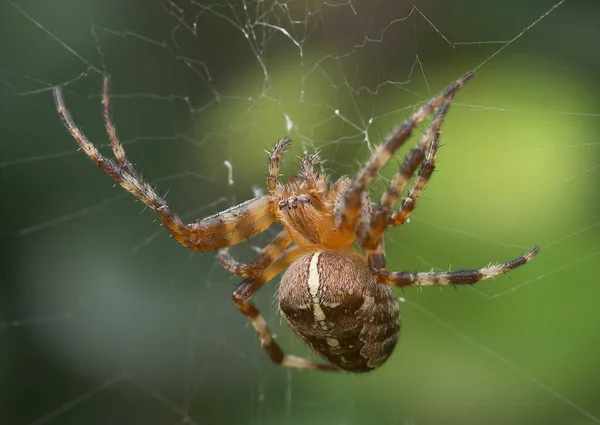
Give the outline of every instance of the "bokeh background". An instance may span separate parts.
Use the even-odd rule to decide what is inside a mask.
[[[596,1],[366,1],[174,1],[0,1],[0,245],[0,423],[5,424],[425,424],[591,424],[600,422],[599,254],[600,94],[600,4]],[[397,291],[403,314],[402,338],[393,356],[381,369],[366,375],[314,373],[280,369],[269,362],[253,331],[232,304],[230,294],[238,281],[217,266],[213,253],[193,254],[169,239],[152,214],[113,184],[79,151],[57,117],[50,88],[60,84],[77,123],[95,143],[106,145],[99,94],[104,72],[113,79],[113,116],[130,157],[185,219],[199,218],[249,198],[264,186],[267,159],[263,150],[287,134],[296,144],[283,169],[289,176],[298,171],[294,156],[321,150],[330,178],[353,174],[388,132],[420,104],[471,68],[479,73],[458,95],[445,123],[438,168],[409,224],[387,233],[388,268],[398,271],[476,267],[512,258],[539,244],[542,252],[532,263],[503,277],[472,287]],[[311,355],[276,314],[273,283],[255,298],[281,344],[290,353]],[[275,228],[232,252],[247,260],[277,232]],[[378,198],[407,149],[403,149],[370,190]]]

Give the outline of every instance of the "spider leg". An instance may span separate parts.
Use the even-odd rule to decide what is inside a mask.
[[[355,232],[361,206],[362,195],[368,185],[401,145],[409,138],[413,129],[420,123],[436,108],[444,101],[454,94],[463,85],[475,75],[474,71],[471,71],[452,84],[441,93],[434,97],[425,105],[420,108],[408,119],[396,128],[376,150],[351,184],[344,196],[342,203],[335,213],[336,228],[344,232]]]
[[[291,355],[286,355],[281,348],[275,341],[272,334],[268,329],[265,321],[256,307],[250,300],[253,294],[259,290],[260,288],[302,255],[306,252],[300,246],[294,246],[285,251],[259,276],[245,279],[233,293],[233,300],[240,311],[250,320],[258,335],[262,346],[268,354],[271,360],[275,363],[284,366],[304,369],[337,371],[339,369],[331,365],[315,363],[307,359]]]
[[[173,237],[184,246],[197,251],[209,251],[239,243],[268,228],[276,220],[271,211],[271,203],[268,196],[258,197],[207,218],[186,224],[174,213],[163,198],[142,178],[140,174],[128,160],[111,119],[108,98],[109,82],[107,77],[104,83],[103,99],[105,123],[116,162],[102,155],[75,124],[64,102],[61,89],[57,86],[53,91],[57,109],[65,126],[78,143],[83,151],[92,159],[103,172],[117,182],[125,189],[156,212]]]
[[[388,225],[399,226],[405,223],[408,219],[415,207],[416,203],[433,173],[435,169],[435,164],[439,143],[441,120],[439,121],[425,158],[416,179],[402,203],[400,210],[392,214],[389,218]]]
[[[105,76],[104,81],[102,94],[103,114],[104,112],[105,128],[109,137],[110,145],[119,166],[125,169],[131,173],[137,173],[137,172],[126,156],[124,149],[119,140],[116,127],[112,121],[109,93],[110,93],[110,76]]]
[[[449,108],[453,97],[451,94],[446,101],[440,106],[432,122],[419,141],[416,147],[411,150],[398,171],[393,178],[389,187],[382,197],[380,204],[376,205],[370,221],[363,220],[361,234],[361,245],[366,249],[375,249],[381,240],[384,232],[388,225],[393,224],[393,219],[398,213],[391,216],[391,210],[419,165],[421,166],[418,176],[403,204],[401,212],[408,217],[429,178],[433,174],[434,164],[439,143],[440,130],[443,119]],[[404,205],[408,213],[404,212]]]
[[[292,241],[292,239],[286,230],[283,230],[265,247],[255,259],[248,264],[241,263],[235,260],[230,254],[227,248],[221,249],[218,253],[218,260],[222,267],[236,275],[244,277],[255,277],[261,274],[268,266],[272,264],[275,260]]]
[[[417,273],[403,272],[388,272],[383,268],[375,270],[376,279],[380,283],[399,287],[412,286],[444,285],[473,284],[479,281],[494,277],[507,272],[529,262],[539,251],[539,247],[534,247],[532,250],[521,256],[501,264],[492,265],[478,269],[441,272],[421,272]]]
[[[292,141],[288,138],[283,138],[278,140],[274,147],[272,151],[266,151],[269,155],[268,163],[269,167],[269,176],[267,180],[267,187],[270,194],[273,195],[277,187],[279,172],[281,158],[289,147]]]

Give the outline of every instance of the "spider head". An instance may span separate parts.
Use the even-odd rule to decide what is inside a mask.
[[[323,227],[331,222],[332,210],[326,197],[327,191],[327,184],[324,176],[318,175],[310,181],[305,175],[292,177],[285,185],[280,186],[273,200],[277,218],[303,246],[322,245],[324,236]]]
[[[283,214],[287,212],[299,212],[311,209],[323,210],[327,208],[324,204],[328,188],[326,178],[322,174],[318,173],[314,175],[308,175],[304,174],[290,178],[287,184],[280,187],[276,194],[278,210]]]
[[[319,212],[325,212],[328,208],[325,204],[325,196],[326,190],[320,190],[306,184],[306,180],[300,176],[291,178],[287,185],[283,186],[276,196],[277,208],[278,214],[283,221],[287,217],[291,219],[302,216],[316,214]]]
[[[299,206],[302,207],[306,204],[311,204],[310,196],[304,193],[297,196],[291,196],[286,199],[279,200],[278,206],[280,211],[287,209],[296,210]]]

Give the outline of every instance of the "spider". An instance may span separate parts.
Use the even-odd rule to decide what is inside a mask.
[[[470,284],[499,275],[527,263],[538,253],[538,247],[513,260],[473,270],[434,272],[391,272],[386,269],[382,236],[388,226],[399,226],[407,221],[434,169],[442,122],[458,89],[474,76],[473,70],[457,80],[415,112],[392,132],[374,152],[354,179],[343,177],[329,186],[326,176],[314,170],[321,158],[313,154],[300,158],[301,174],[290,178],[286,184],[278,182],[280,161],[292,141],[287,138],[280,139],[269,153],[267,187],[268,193],[200,220],[185,224],[145,180],[128,159],[118,137],[111,116],[109,100],[110,80],[107,75],[104,79],[102,98],[105,125],[115,159],[104,157],[76,125],[66,107],[59,86],[53,91],[57,109],[66,127],[82,149],[102,171],[154,211],[173,237],[184,246],[195,251],[219,250],[218,260],[223,267],[243,279],[232,295],[235,305],[251,322],[272,362],[284,366],[317,370],[371,371],[384,363],[393,352],[401,328],[399,307],[391,287]],[[250,298],[264,285],[285,269],[277,294],[279,311],[297,335],[330,363],[317,363],[301,357],[285,354],[269,331],[264,320]],[[413,129],[433,112],[431,123],[399,168],[379,203],[370,201],[366,188],[399,147],[407,141]],[[240,243],[264,231],[277,221],[285,228],[249,264],[240,263],[229,254],[227,247]],[[393,208],[415,173],[416,177],[399,209]],[[365,253],[359,253],[352,245],[356,240]]]

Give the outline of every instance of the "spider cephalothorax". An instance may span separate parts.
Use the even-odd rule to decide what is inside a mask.
[[[109,97],[109,78],[105,77],[102,101],[106,127],[115,161],[103,156],[75,124],[64,104],[60,88],[55,88],[54,93],[58,111],[65,125],[82,149],[103,172],[156,212],[162,222],[176,240],[190,249],[198,251],[220,250],[219,259],[222,266],[244,279],[233,294],[233,300],[241,312],[249,318],[272,362],[286,366],[324,370],[368,371],[381,365],[391,354],[398,337],[400,315],[391,286],[472,284],[506,272],[526,263],[538,253],[537,248],[511,261],[474,270],[411,273],[386,271],[382,238],[386,229],[406,222],[434,169],[442,121],[457,90],[475,75],[469,72],[421,107],[393,131],[375,151],[355,179],[343,177],[329,187],[325,175],[314,172],[319,157],[311,154],[301,159],[302,175],[290,178],[286,185],[278,182],[280,160],[290,143],[289,138],[281,139],[269,154],[268,193],[201,220],[184,223],[144,179],[127,158],[111,119]],[[278,293],[279,309],[294,331],[331,364],[321,364],[302,358],[285,354],[273,338],[259,312],[250,299],[255,292],[286,268]],[[396,151],[410,136],[413,129],[435,110],[431,123],[398,170],[379,204],[370,200],[366,188]],[[285,227],[252,262],[245,264],[235,261],[225,248],[240,243],[270,227],[275,222],[279,222]],[[397,211],[395,205],[418,168],[416,178]],[[364,250],[364,255],[355,251],[353,245],[356,240]]]
[[[342,178],[329,188],[326,176],[321,173],[315,173],[314,168],[320,161],[318,155],[310,155],[300,159],[302,167],[302,174],[290,178],[286,184],[278,184],[272,197],[277,221],[281,222],[296,244],[308,250],[321,248],[336,249],[341,249],[350,245],[355,239],[354,232],[342,232],[335,228],[335,209],[340,196],[347,188],[351,181],[347,178]],[[270,155],[271,162],[275,155],[281,155],[290,144],[291,139],[280,139]]]

